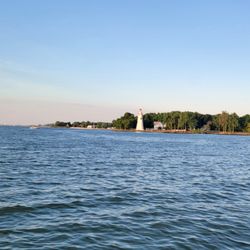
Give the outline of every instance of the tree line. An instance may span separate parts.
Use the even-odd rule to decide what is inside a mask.
[[[106,129],[112,127],[112,123],[106,122],[98,122],[84,121],[80,122],[78,121],[72,122],[74,123],[68,122],[57,121],[51,126],[54,127],[67,127],[67,128],[71,127],[75,127],[86,128],[90,125],[95,127],[97,128],[101,128]]]
[[[171,111],[173,112],[153,113],[147,113],[143,116],[144,126],[145,129],[153,129],[155,121],[159,121],[163,124],[163,128],[167,130],[182,130],[193,131],[197,130],[203,132],[211,131],[234,132],[250,132],[250,115],[248,114],[240,117],[235,113],[229,113],[225,111],[219,114],[214,115],[206,114],[201,114],[197,112],[191,112],[187,111],[183,112],[179,111]],[[127,112],[122,116],[112,121],[112,123],[106,122],[77,121],[72,123],[59,121],[56,122],[51,126],[56,127],[79,127],[86,128],[91,125],[97,128],[101,128],[106,129],[112,127],[118,129],[136,129],[137,118],[134,114]]]
[[[143,118],[144,122],[144,128],[149,129],[153,129],[155,121],[160,121],[163,125],[164,129],[171,130],[186,130],[188,131],[199,130],[204,132],[209,131],[238,132],[250,132],[250,115],[245,115],[240,117],[235,113],[230,114],[224,110],[222,113],[214,115],[206,114],[201,114],[197,112],[191,112],[187,111],[183,112],[177,111],[171,111],[173,112],[157,113],[146,113]],[[133,113],[126,112],[123,116],[117,119],[112,122],[112,126],[118,129],[135,129],[136,127],[137,117],[132,114]]]

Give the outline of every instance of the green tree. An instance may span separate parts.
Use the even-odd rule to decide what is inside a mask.
[[[239,118],[239,130],[242,131],[247,131],[248,123],[250,123],[250,115],[246,114],[248,115],[245,115]]]
[[[172,113],[173,123],[173,129],[178,129],[178,122],[180,117],[180,113],[182,112],[176,111],[172,111],[174,112],[170,112]]]
[[[178,129],[185,129],[186,131],[187,127],[188,117],[188,113],[186,112],[181,112],[178,120]]]
[[[235,131],[235,128],[236,130],[239,124],[239,118],[237,114],[235,113],[233,113],[229,115],[228,118],[228,131],[233,132]]]
[[[154,122],[153,115],[148,113],[143,116],[144,128],[153,128],[154,126]]]
[[[136,117],[132,114],[128,112],[126,112],[123,116],[113,121],[113,126],[118,129],[134,129],[136,126],[136,121],[137,121]]]
[[[80,127],[80,122],[75,121],[75,122],[72,123],[72,127]]]
[[[250,133],[250,122],[248,123],[247,124],[245,128],[245,132]]]
[[[229,114],[225,111],[222,111],[221,115],[220,113],[218,119],[218,120],[220,128],[220,130],[223,130],[221,131],[226,132],[228,127],[229,118]]]
[[[219,114],[215,115],[212,117],[211,131],[212,130],[219,131],[220,129],[219,118]]]
[[[167,112],[164,118],[164,120],[165,128],[169,130],[172,130],[174,125],[174,117],[172,112],[169,112],[168,114]]]
[[[56,121],[54,125],[56,127],[71,127],[71,123],[69,122]]]
[[[198,119],[197,117],[198,113],[188,112],[187,113],[187,118],[188,116],[187,121],[187,127],[189,130],[193,130],[196,129],[198,123]]]

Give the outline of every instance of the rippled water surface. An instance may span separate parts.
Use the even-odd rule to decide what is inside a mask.
[[[146,133],[128,133],[107,131],[60,129],[33,129],[18,127],[0,127],[0,249],[250,249],[250,137],[207,135],[185,135]]]

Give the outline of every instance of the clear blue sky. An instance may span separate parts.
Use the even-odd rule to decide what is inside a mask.
[[[111,120],[125,111],[136,112],[140,106],[146,112],[157,111],[188,110],[214,114],[224,110],[241,114],[250,113],[250,14],[250,1],[246,0],[171,0],[145,0],[107,1],[98,0],[80,1],[72,0],[65,1],[59,0],[23,1],[2,0],[0,10],[0,123],[11,123],[46,122],[58,119],[80,120],[93,119]],[[36,113],[41,112],[42,120]],[[69,107],[62,110],[63,105]]]

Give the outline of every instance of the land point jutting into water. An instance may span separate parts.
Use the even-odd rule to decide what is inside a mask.
[[[86,121],[64,122],[58,121],[51,125],[53,127],[81,128],[92,129],[112,129],[118,131],[139,131],[152,132],[175,133],[208,133],[227,134],[250,135],[250,115],[248,114],[240,116],[235,113],[230,113],[223,111],[219,114],[214,115],[208,114],[203,114],[196,112],[184,111],[186,112],[177,111],[158,113],[147,113],[143,115],[142,110],[140,109],[137,116],[129,112],[127,112],[122,116],[110,122],[96,122]]]

